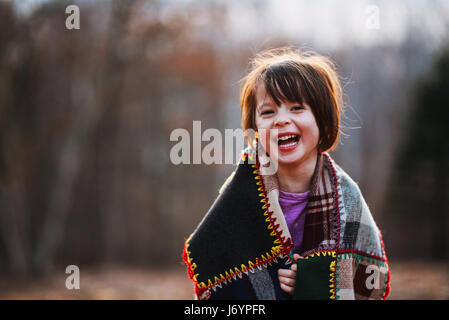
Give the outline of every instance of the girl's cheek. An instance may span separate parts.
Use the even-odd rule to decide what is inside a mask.
[[[263,130],[258,130],[260,131],[259,136],[259,141],[264,150],[269,154],[274,150],[271,148],[276,148],[277,146],[277,142],[272,141],[272,136],[270,135],[275,134],[269,129],[265,129],[267,130],[261,129]]]
[[[267,129],[267,130],[271,128],[272,126],[272,120],[268,119],[260,119],[256,120],[256,127],[259,129]]]

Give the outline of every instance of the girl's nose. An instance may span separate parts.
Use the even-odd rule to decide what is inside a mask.
[[[290,124],[291,121],[288,116],[282,114],[278,114],[280,115],[275,119],[274,125],[277,126],[282,126]]]

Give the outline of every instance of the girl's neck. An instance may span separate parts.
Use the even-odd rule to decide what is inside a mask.
[[[310,189],[312,177],[314,172],[317,160],[318,153],[315,151],[308,157],[299,163],[293,165],[283,166],[279,165],[277,174],[279,181],[279,188],[283,191],[294,193],[302,193],[307,191]]]

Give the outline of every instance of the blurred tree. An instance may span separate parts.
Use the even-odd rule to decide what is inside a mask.
[[[228,31],[233,19],[232,2],[214,1],[190,1],[186,3],[158,0],[64,0],[45,1],[27,14],[18,14],[13,5],[23,1],[0,1],[0,270],[3,277],[13,273],[35,277],[55,267],[62,272],[67,264],[94,265],[103,263],[154,266],[181,262],[180,254],[184,240],[201,219],[211,204],[222,182],[233,168],[221,165],[213,166],[202,165],[176,166],[169,162],[170,132],[177,128],[192,129],[192,120],[202,120],[202,128],[238,128],[239,124],[238,80],[244,76],[249,57],[268,46],[300,44],[297,33],[292,39],[281,33],[272,37],[259,25],[250,23],[236,34]],[[341,146],[342,165],[359,183],[377,219],[386,216],[378,207],[385,192],[385,179],[391,168],[390,161],[400,129],[398,115],[408,110],[405,87],[427,63],[426,34],[420,23],[423,35],[418,37],[413,29],[408,44],[360,47],[342,46],[338,59],[355,84],[348,93],[366,123],[362,123],[363,133],[350,138],[356,143]],[[435,188],[437,175],[426,172],[444,173],[444,159],[437,164],[431,157],[413,157],[416,179],[429,205],[441,198],[445,185]],[[81,30],[71,31],[65,28],[65,6],[74,3],[78,4],[81,12]],[[435,234],[437,219],[420,216],[426,238],[442,236],[445,225]],[[273,10],[257,1],[257,6],[243,7],[266,23]],[[403,206],[393,213],[404,211],[411,226],[417,224]],[[421,252],[430,247],[429,243],[421,241]],[[390,244],[396,244],[396,234],[386,234],[394,239]],[[415,230],[402,221],[403,229]],[[409,207],[416,212],[416,202]]]
[[[406,135],[399,149],[390,185],[389,200],[389,212],[395,218],[399,232],[389,237],[406,237],[400,241],[391,241],[404,247],[399,249],[400,255],[409,257],[449,259],[449,125],[449,45],[437,57],[431,70],[418,81],[414,87],[411,112],[408,118]]]
[[[0,270],[3,277],[12,273],[16,276],[36,277],[57,269],[63,272],[69,263],[81,267],[103,263],[157,266],[181,262],[181,251],[185,238],[210,205],[203,197],[212,198],[215,192],[209,186],[217,168],[212,166],[172,166],[168,158],[171,130],[181,127],[191,129],[192,120],[201,119],[206,127],[223,127],[219,111],[224,103],[222,52],[217,51],[216,42],[201,38],[202,31],[195,27],[193,18],[201,14],[220,18],[224,11],[213,6],[193,5],[183,12],[157,0],[104,1],[79,2],[81,14],[81,30],[72,31],[65,28],[65,7],[68,1],[48,1],[26,16],[17,15],[11,2],[0,2]]]

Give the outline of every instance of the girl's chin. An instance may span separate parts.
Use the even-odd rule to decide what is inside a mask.
[[[279,164],[282,165],[289,165],[297,163],[302,161],[303,155],[303,154],[299,152],[296,152],[288,154],[278,153],[278,155],[277,159]]]
[[[298,149],[293,152],[287,154],[279,152],[277,156],[277,161],[279,166],[290,166],[294,165],[295,166],[301,163],[303,163],[307,161],[313,154],[314,153],[307,153],[300,149],[298,151]]]
[[[300,162],[301,159],[292,159],[280,157],[278,159],[278,165],[281,166],[290,166],[295,164],[299,164],[297,163]]]

